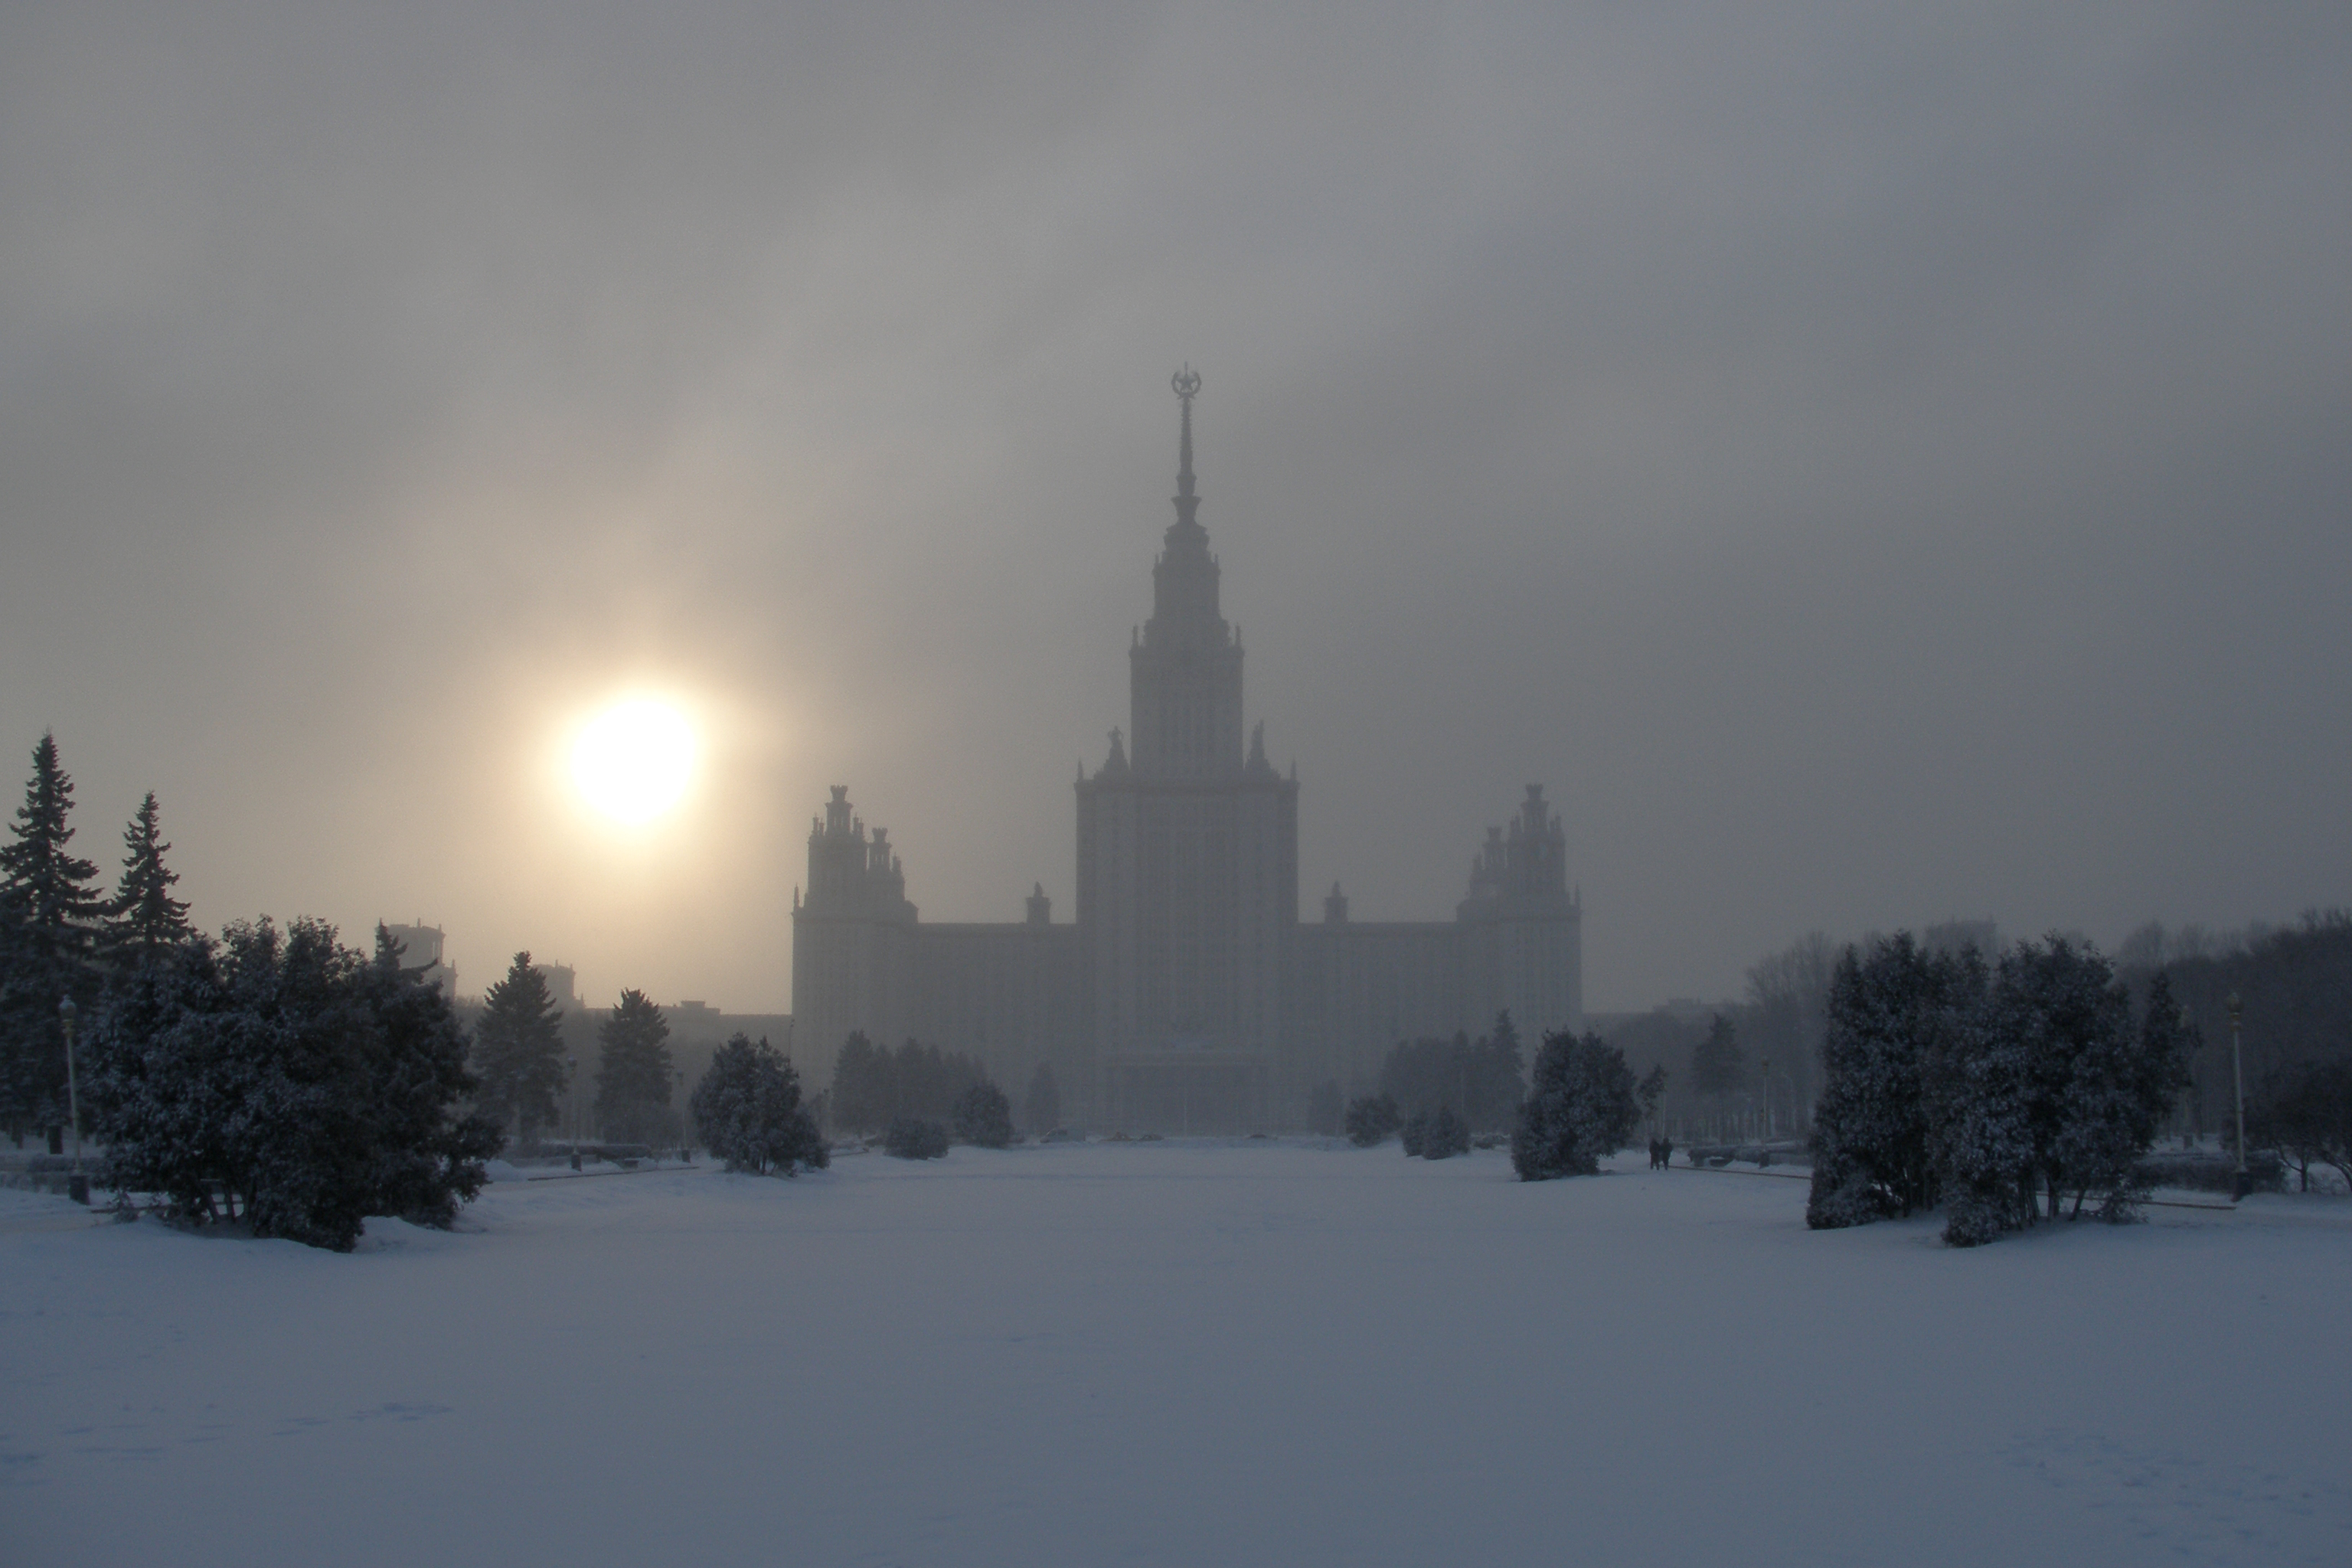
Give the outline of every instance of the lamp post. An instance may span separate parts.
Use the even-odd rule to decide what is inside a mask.
[[[577,1076],[578,1058],[574,1055],[566,1057],[568,1078],[568,1098],[571,1103],[572,1138],[571,1166],[576,1172],[583,1169],[581,1146],[582,1142],[582,1132]]]
[[[2237,1163],[2233,1180],[2233,1198],[2242,1200],[2251,1191],[2246,1146],[2241,1022],[2242,1004],[2240,994],[2232,990],[2226,1001],[2230,1022],[2235,1097],[2235,1124]]]
[[[683,1085],[684,1072],[682,1068],[673,1068],[673,1077],[677,1102],[679,1107],[682,1129],[688,1125],[687,1118],[688,1110]],[[681,1163],[688,1163],[690,1133],[681,1131]]]
[[[83,1167],[78,1102],[78,1081],[76,1056],[77,1005],[68,995],[60,1001],[58,1010],[65,1047],[68,1092],[68,1111],[73,1139],[73,1161],[69,1180],[69,1194],[73,1200],[87,1205],[89,1201],[89,1186]]]

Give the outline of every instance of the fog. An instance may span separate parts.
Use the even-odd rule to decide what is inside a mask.
[[[267,912],[437,922],[469,992],[521,948],[574,966],[592,1002],[630,986],[751,1012],[789,1005],[789,912],[809,823],[834,783],[891,834],[925,919],[1013,920],[1034,880],[1071,916],[1073,774],[1127,719],[1126,659],[1176,469],[1175,367],[1196,366],[1199,482],[1271,756],[1300,775],[1302,898],[1343,880],[1360,920],[1449,913],[1477,842],[1540,779],[1566,818],[1592,1008],[1733,993],[1748,963],[1792,939],[1971,916],[2115,940],[2147,918],[2228,926],[2352,899],[2352,33],[2341,7],[1903,6],[1101,6],[11,5],[0,17],[0,739],[19,783],[47,726],[78,782],[77,848],[111,868],[120,826],[152,787],[200,921]],[[571,734],[627,692],[677,701],[708,747],[685,805],[641,830],[593,816],[563,775]]]

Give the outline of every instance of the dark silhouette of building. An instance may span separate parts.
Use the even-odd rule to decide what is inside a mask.
[[[1357,923],[1335,884],[1318,926],[1298,921],[1298,782],[1267,762],[1262,723],[1244,735],[1241,644],[1220,611],[1221,568],[1199,520],[1191,418],[1200,378],[1186,369],[1173,382],[1182,408],[1175,517],[1153,568],[1153,611],[1131,645],[1128,735],[1113,730],[1104,764],[1076,781],[1076,923],[1055,925],[1040,885],[1020,923],[923,923],[907,896],[904,871],[882,828],[866,829],[838,784],[811,833],[806,895],[795,894],[793,1013],[807,1069],[821,1079],[850,1030],[888,1046],[906,1038],[979,1056],[1003,1081],[1020,1083],[1040,1060],[1053,1063],[1070,1121],[1140,1131],[1255,1131],[1302,1124],[1315,1084],[1365,1082],[1382,1051],[1401,1038],[1484,1030],[1507,1009],[1527,1040],[1580,1023],[1580,902],[1567,882],[1564,830],[1535,784],[1508,826],[1490,828],[1452,921]]]

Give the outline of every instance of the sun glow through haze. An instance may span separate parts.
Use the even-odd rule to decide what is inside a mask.
[[[572,778],[587,800],[605,816],[625,823],[645,823],[669,811],[682,798],[693,773],[697,750],[696,736],[685,717],[676,708],[656,700],[639,699],[622,702],[597,715],[582,731],[572,750]]]

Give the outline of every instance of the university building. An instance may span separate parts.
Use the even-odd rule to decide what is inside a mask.
[[[1187,370],[1174,378],[1181,412],[1175,514],[1153,566],[1153,610],[1130,647],[1130,719],[1097,769],[1076,782],[1076,920],[1057,924],[1039,885],[1020,923],[925,923],[907,896],[905,870],[883,827],[867,828],[839,785],[811,829],[807,881],[793,911],[793,1014],[803,1073],[822,1086],[841,1042],[853,1029],[885,1046],[908,1038],[979,1057],[1016,1101],[1037,1063],[1052,1063],[1068,1122],[1101,1131],[1250,1131],[1300,1127],[1317,1085],[1365,1088],[1387,1048],[1402,1038],[1482,1032],[1507,1009],[1526,1043],[1581,1023],[1580,903],[1567,881],[1564,830],[1538,784],[1474,854],[1467,892],[1448,921],[1353,922],[1335,885],[1317,923],[1299,920],[1297,837],[1300,783],[1268,763],[1260,726],[1245,727],[1242,647],[1220,609],[1221,566],[1199,521],[1191,416],[1200,380]]]

